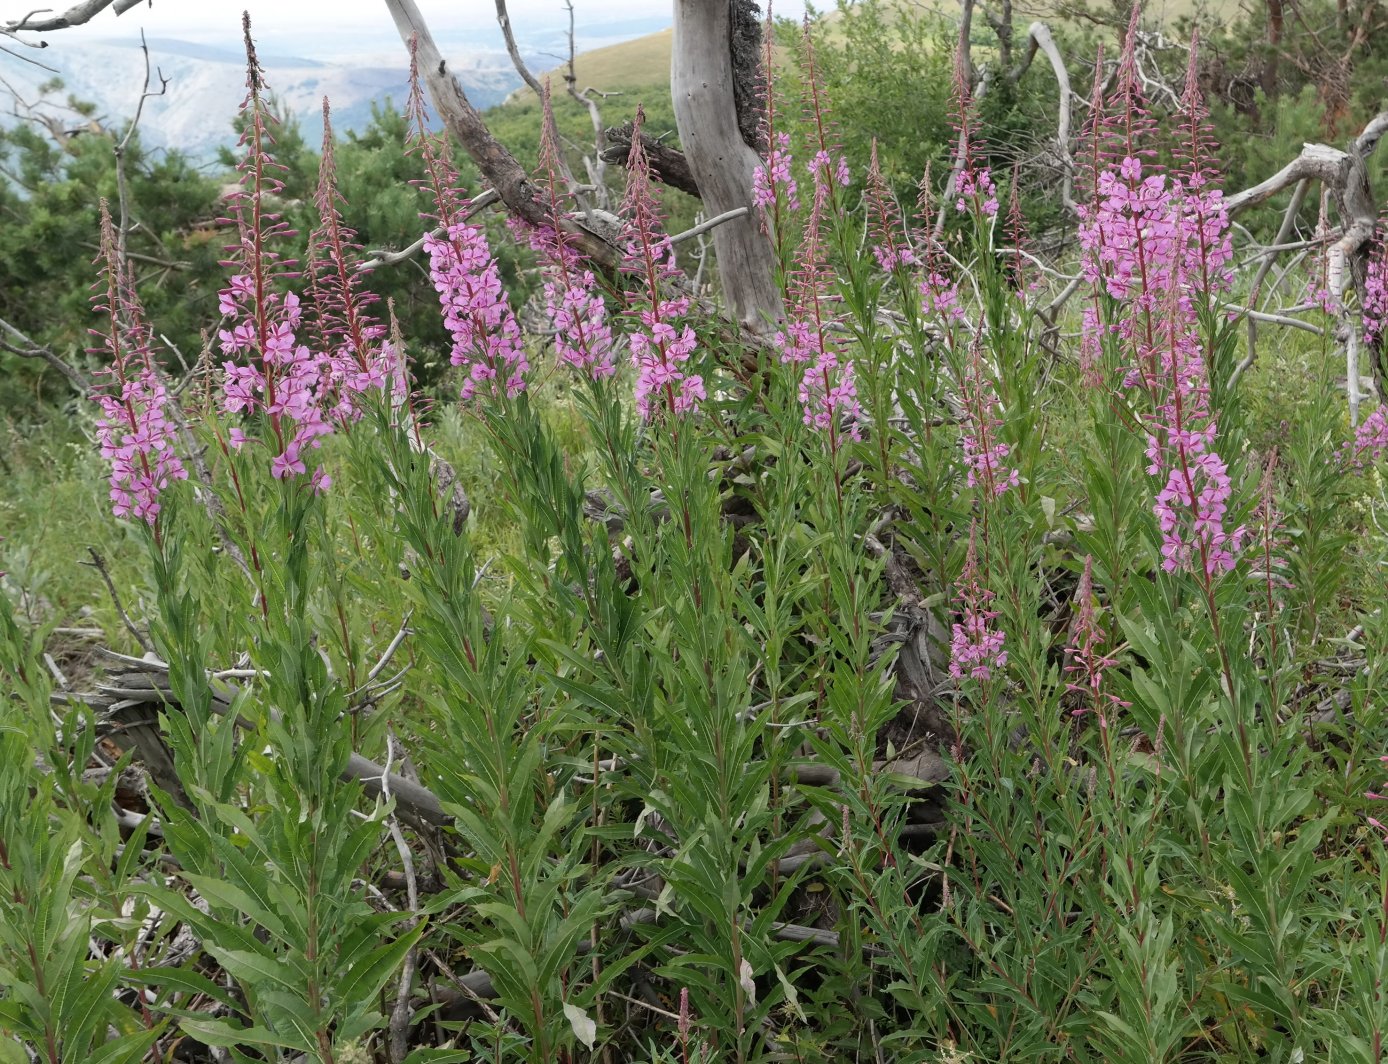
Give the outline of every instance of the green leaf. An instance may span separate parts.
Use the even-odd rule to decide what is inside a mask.
[[[409,950],[418,942],[426,927],[426,920],[420,918],[412,928],[393,941],[379,948],[359,963],[354,964],[337,985],[337,995],[347,1014],[376,999],[385,985],[398,970]]]

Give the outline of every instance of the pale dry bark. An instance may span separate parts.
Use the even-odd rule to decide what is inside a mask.
[[[1339,238],[1327,249],[1327,286],[1339,306],[1344,307],[1344,294],[1352,285],[1361,292],[1367,276],[1369,246],[1377,222],[1378,206],[1371,184],[1367,162],[1388,129],[1388,111],[1381,112],[1368,122],[1357,138],[1345,150],[1322,144],[1304,144],[1301,153],[1278,173],[1254,186],[1225,199],[1230,215],[1263,202],[1287,188],[1311,180],[1320,181],[1334,203],[1341,222]],[[1342,309],[1339,336],[1346,349],[1348,399],[1352,423],[1357,423],[1360,403],[1359,384],[1359,327],[1352,315]],[[1381,350],[1371,351],[1373,380],[1380,399],[1388,398],[1388,370]]]
[[[450,71],[414,0],[384,0],[402,39],[408,46],[414,41],[419,69],[435,108],[452,137],[464,148],[510,212],[522,220],[537,227],[551,225],[551,218],[530,176],[508,149],[493,136],[482,117],[468,99],[460,83]],[[613,267],[618,257],[614,245],[570,220],[566,226],[579,250],[600,265]]]
[[[746,207],[749,213],[716,228],[713,237],[721,285],[730,316],[750,332],[764,335],[783,314],[782,296],[775,282],[775,252],[751,209],[752,176],[762,160],[743,138],[738,126],[731,47],[732,7],[728,0],[676,0],[671,82],[674,108],[682,146],[708,215],[713,217]]]
[[[85,24],[102,11],[114,5],[114,12],[119,15],[136,6],[142,0],[83,0],[59,15],[53,15],[49,9],[40,9],[32,11],[22,18],[0,24],[0,34],[11,36],[23,32],[51,32]]]

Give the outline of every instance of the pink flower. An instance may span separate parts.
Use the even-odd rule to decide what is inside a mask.
[[[961,605],[961,619],[952,626],[951,652],[949,672],[954,679],[971,678],[984,681],[991,678],[993,670],[1006,667],[1009,653],[1004,649],[1005,633],[992,627],[991,623],[998,614],[985,608],[995,595],[980,585],[976,547],[977,525],[975,520],[971,525],[969,542],[964,569],[960,577],[956,601]]]
[[[913,249],[898,237],[898,211],[879,165],[876,138],[871,145],[870,164],[867,176],[867,198],[873,254],[883,272],[890,273],[897,269],[919,265]]]
[[[291,443],[285,451],[272,459],[271,468],[272,475],[278,479],[284,479],[294,474],[301,474],[306,472],[306,466],[300,457],[298,445]]]
[[[1147,436],[1148,473],[1161,479],[1153,505],[1161,536],[1160,552],[1165,570],[1198,570],[1207,581],[1234,568],[1245,545],[1246,529],[1226,527],[1232,486],[1225,462],[1215,450],[1218,427],[1209,406],[1210,381],[1198,314],[1213,294],[1231,284],[1229,222],[1221,193],[1208,185],[1202,112],[1197,93],[1190,89],[1184,102],[1186,172],[1164,174],[1144,160],[1138,137],[1150,127],[1138,90],[1131,33],[1111,107],[1124,124],[1105,126],[1099,118],[1092,132],[1094,159],[1112,158],[1117,164],[1095,170],[1093,200],[1081,210],[1082,272],[1089,282],[1118,304],[1114,332],[1132,355],[1122,382],[1146,402],[1134,410]],[[1097,299],[1086,311],[1082,355],[1087,377],[1096,377],[1104,327]]]
[[[1364,344],[1371,346],[1378,344],[1388,323],[1388,238],[1381,242],[1378,254],[1372,257],[1369,263],[1362,301],[1362,316]]]
[[[1362,470],[1368,465],[1381,459],[1388,450],[1388,404],[1381,404],[1356,427],[1354,439],[1348,446],[1346,457],[1353,468]]]
[[[430,260],[430,275],[443,307],[444,323],[454,340],[449,361],[470,371],[462,387],[462,399],[471,400],[479,389],[495,397],[504,394],[510,398],[524,391],[528,365],[520,331],[484,233],[479,227],[460,221],[448,226],[443,237],[426,236],[424,246]]]
[[[663,290],[679,273],[671,240],[660,232],[660,212],[650,188],[650,170],[639,135],[645,113],[638,107],[627,171],[627,192],[622,209],[626,230],[626,250],[620,269],[639,278],[641,289],[632,298],[641,301],[635,315],[640,324],[629,334],[629,345],[637,376],[635,395],[637,408],[643,418],[654,421],[663,410],[676,416],[692,414],[706,395],[702,376],[686,368],[697,346],[694,328],[681,321],[690,308],[686,298],[665,298]]]
[[[109,496],[116,516],[133,516],[154,526],[161,509],[159,497],[174,481],[186,479],[187,473],[174,448],[175,433],[166,413],[170,400],[151,353],[151,335],[130,276],[117,253],[114,229],[104,200],[101,205],[101,254],[105,277],[104,291],[95,296],[95,309],[105,314],[105,328],[91,331],[100,340],[91,352],[107,360],[104,383],[93,395],[101,410],[96,429],[101,455],[111,463]]]
[[[1019,471],[1003,463],[1010,453],[1010,446],[998,437],[1004,421],[998,416],[998,402],[992,381],[985,370],[977,341],[971,353],[969,366],[962,383],[962,388],[966,418],[961,439],[967,469],[967,486],[981,488],[988,497],[999,497],[1020,484]]]
[[[778,194],[782,196],[784,204],[791,210],[798,210],[800,206],[797,183],[792,172],[791,140],[789,134],[782,132],[776,134],[776,144],[765,161],[755,169],[753,176],[753,204],[764,209],[775,205]]]

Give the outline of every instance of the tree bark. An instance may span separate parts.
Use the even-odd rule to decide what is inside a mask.
[[[1341,221],[1341,237],[1327,249],[1327,281],[1329,289],[1343,307],[1343,294],[1352,284],[1361,294],[1367,277],[1369,252],[1378,216],[1378,204],[1371,184],[1368,160],[1388,131],[1388,110],[1373,117],[1346,151],[1323,144],[1305,144],[1299,156],[1272,177],[1223,201],[1231,217],[1247,207],[1262,203],[1280,191],[1303,181],[1318,180],[1329,192]],[[1379,401],[1388,401],[1388,362],[1381,342],[1367,352]],[[1358,327],[1352,315],[1342,309],[1340,332],[1352,353],[1357,353]],[[1356,373],[1350,372],[1348,382],[1351,422],[1357,422],[1358,400]]]
[[[751,207],[752,177],[761,160],[740,133],[734,91],[731,0],[676,0],[671,82],[676,121],[685,154],[709,216],[720,215],[740,207],[749,208],[749,213],[714,230],[714,244],[723,294],[731,316],[752,333],[763,334],[783,315],[783,304],[774,277],[775,253]]]
[[[652,173],[660,182],[699,199],[701,194],[684,153],[667,145],[646,133],[641,132],[642,146]],[[619,126],[607,128],[603,134],[608,145],[600,154],[604,162],[625,166],[630,154],[634,123],[627,122]]]
[[[491,133],[480,114],[467,98],[458,80],[449,70],[414,0],[386,0],[386,5],[404,42],[416,41],[418,65],[435,107],[450,133],[464,148],[510,212],[530,224],[541,227],[552,223],[529,175],[511,153]],[[574,223],[567,226],[574,237],[577,248],[600,265],[612,267],[618,259],[612,244]]]

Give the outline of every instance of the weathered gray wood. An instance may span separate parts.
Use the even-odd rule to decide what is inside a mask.
[[[713,240],[724,298],[732,318],[753,333],[762,334],[783,315],[783,304],[774,277],[774,251],[751,207],[752,180],[760,159],[741,137],[736,109],[731,48],[731,0],[676,0],[671,81],[673,103],[681,143],[709,217],[745,206],[750,214],[714,229]]]
[[[511,213],[537,227],[549,226],[551,219],[528,173],[515,158],[491,133],[480,114],[467,98],[458,80],[449,70],[414,0],[384,0],[402,39],[408,46],[414,40],[419,71],[437,111],[449,132],[465,149]],[[578,249],[599,264],[611,267],[618,261],[614,246],[573,223],[566,223]]]

